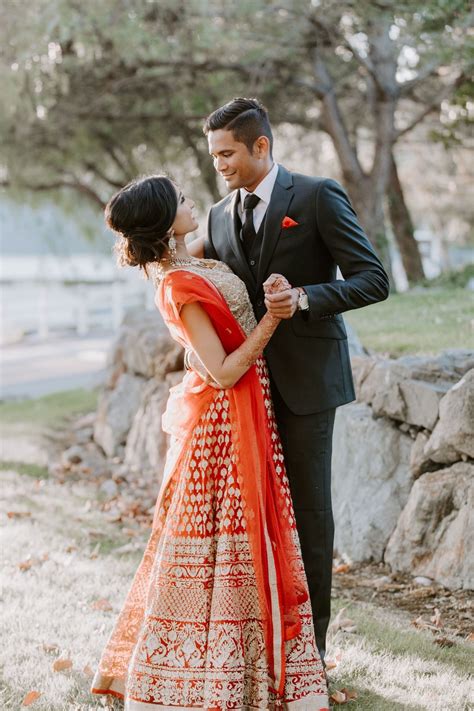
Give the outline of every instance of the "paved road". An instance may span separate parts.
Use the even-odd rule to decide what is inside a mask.
[[[113,338],[112,332],[91,336],[82,337],[71,335],[55,335],[42,342],[34,337],[26,338],[19,343],[3,346],[0,353],[0,399],[32,398],[51,393],[81,387],[89,388],[101,383],[104,379],[106,358]]]

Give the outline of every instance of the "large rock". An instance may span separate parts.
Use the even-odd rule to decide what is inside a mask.
[[[147,378],[162,378],[169,372],[181,370],[183,365],[183,349],[171,337],[158,311],[132,311],[126,315],[117,338],[113,345],[108,359],[109,373],[109,387],[113,387],[116,373],[128,372],[141,375]]]
[[[474,368],[453,386],[440,402],[439,413],[439,420],[424,449],[424,458],[439,463],[449,463],[457,461],[462,458],[474,458]]]
[[[472,533],[474,529],[474,466],[469,463],[458,462],[449,468],[427,473],[420,477],[413,486],[410,496],[386,549],[385,560],[394,570],[407,571],[414,575],[427,576],[452,589],[462,588],[469,589],[474,588],[474,547]]]
[[[473,366],[474,357],[471,351],[446,351],[438,357],[406,356],[396,360],[389,360],[377,358],[354,358],[353,363],[358,399],[371,405],[375,414],[383,416],[421,428],[432,430],[437,422],[440,401],[451,387]]]
[[[144,391],[141,405],[134,418],[127,440],[125,452],[125,464],[135,471],[152,472],[160,483],[168,442],[168,438],[162,429],[162,418],[168,398],[170,387],[180,382],[183,376],[183,372],[175,372],[167,375],[164,381],[151,380]]]
[[[359,338],[355,329],[345,320],[345,326],[347,334],[348,344],[350,357],[362,357],[367,355],[367,351],[363,346]]]
[[[334,437],[333,458],[333,482],[332,489],[335,523],[335,547],[340,554],[347,554],[354,562],[371,559],[381,561],[387,542],[408,499],[412,481],[409,470],[409,459],[412,442],[411,438],[385,419],[373,419],[371,408],[364,404],[351,404],[337,409]]]
[[[135,416],[140,406],[147,382],[143,377],[122,372],[112,390],[107,389],[103,392],[98,405],[97,415],[94,426],[94,440],[103,450],[108,457],[114,457],[118,452],[120,446],[125,444],[127,436]]]

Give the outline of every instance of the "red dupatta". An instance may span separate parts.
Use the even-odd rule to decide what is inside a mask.
[[[285,679],[285,659],[284,642],[297,636],[302,629],[298,606],[308,599],[306,581],[295,562],[299,556],[291,525],[281,514],[285,509],[273,458],[272,435],[261,384],[254,364],[228,392],[233,440],[237,454],[237,466],[242,494],[244,513],[264,621],[264,628],[270,675],[274,683],[273,692],[282,696]],[[182,305],[198,301],[209,316],[226,352],[231,353],[243,343],[247,337],[230,310],[224,298],[213,284],[202,277],[186,270],[174,270],[166,274],[157,291],[157,305],[173,337],[185,347],[190,347],[190,342],[180,315]],[[215,398],[216,390],[204,383],[197,373],[189,371],[181,384],[171,389],[167,410],[163,418],[163,429],[183,440],[183,448],[193,427],[201,416],[204,406]]]

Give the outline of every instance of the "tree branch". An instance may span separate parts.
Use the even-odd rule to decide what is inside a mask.
[[[322,103],[322,114],[321,121],[324,129],[332,138],[341,163],[341,167],[345,177],[352,181],[362,180],[364,176],[355,148],[350,141],[349,134],[339,107],[332,80],[326,65],[317,47],[314,51],[314,71],[316,78],[316,85],[323,88],[323,95],[317,94]]]
[[[396,142],[399,138],[412,130],[420,123],[431,113],[440,107],[441,102],[451,96],[457,87],[458,88],[466,78],[462,71],[455,80],[449,85],[444,87],[413,119],[409,124],[402,129],[397,130],[395,133],[395,140]]]
[[[95,191],[89,186],[74,179],[74,180],[61,179],[47,184],[37,183],[37,184],[25,182],[18,183],[18,187],[35,192],[47,192],[65,188],[76,190],[88,198],[103,211],[105,203]],[[8,179],[0,180],[0,187],[7,188],[12,188],[13,186]]]
[[[406,82],[399,83],[400,95],[405,96],[411,92],[424,81],[429,77],[437,74],[437,70],[442,66],[436,61],[432,61],[419,71],[416,77],[411,80],[407,80]]]

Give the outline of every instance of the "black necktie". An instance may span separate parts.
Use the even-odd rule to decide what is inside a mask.
[[[244,204],[244,220],[241,231],[244,250],[248,253],[256,236],[253,219],[253,211],[260,200],[260,198],[254,194],[250,194],[245,197]]]

